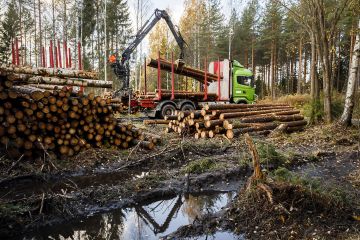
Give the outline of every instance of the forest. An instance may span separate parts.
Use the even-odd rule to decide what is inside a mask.
[[[360,239],[360,0],[190,0],[0,0],[0,239],[345,239]]]

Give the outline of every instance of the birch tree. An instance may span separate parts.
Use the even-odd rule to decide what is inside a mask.
[[[351,64],[349,73],[348,82],[345,101],[345,105],[343,113],[339,121],[340,124],[344,126],[350,126],[355,102],[354,103],[354,98],[356,86],[356,81],[359,76],[357,76],[360,60],[360,46],[359,31],[356,36],[355,44],[354,46],[354,50],[350,60]],[[360,30],[360,21],[359,19],[358,27]]]

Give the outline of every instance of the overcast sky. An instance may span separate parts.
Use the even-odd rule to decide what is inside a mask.
[[[178,25],[181,17],[184,11],[184,0],[141,0],[148,3],[145,8],[147,10],[147,14],[148,15],[144,16],[143,22],[149,18],[156,8],[163,10],[166,9],[170,9],[171,16],[173,21],[174,25]],[[222,12],[226,19],[230,13],[230,7],[231,1],[234,7],[236,2],[240,1],[245,2],[244,0],[220,0],[222,7]],[[138,0],[129,0],[130,13],[132,18],[133,26],[134,31],[136,31],[136,11],[135,11],[137,4]],[[148,37],[143,40],[143,49],[147,49],[148,43]],[[142,51],[146,54],[147,54],[147,51]],[[238,4],[241,5],[243,4]]]
[[[148,0],[149,3],[148,11],[151,13],[157,8],[162,10],[168,8],[169,8],[171,12],[173,17],[173,21],[174,21],[176,25],[179,21],[182,14],[184,10],[184,0]],[[229,6],[232,1],[234,5],[235,4],[234,2],[239,0],[220,0],[222,6],[222,10],[225,17],[229,15]],[[137,0],[129,0],[129,3],[131,10],[134,10],[136,6],[137,2]],[[147,0],[143,0],[143,2],[146,2]]]

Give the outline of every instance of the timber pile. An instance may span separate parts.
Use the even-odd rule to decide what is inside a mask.
[[[114,98],[108,97],[107,100],[109,102],[108,105],[112,107],[114,113],[125,114],[129,113],[128,112],[128,105],[124,104],[122,100],[118,98]]]
[[[212,138],[219,134],[225,134],[227,138],[231,139],[244,133],[251,132],[255,132],[268,133],[277,128],[287,132],[300,131],[305,127],[307,123],[302,115],[299,115],[300,111],[296,110],[288,105],[272,104],[256,104],[252,105],[236,104],[219,104],[217,105],[206,105],[202,110],[190,111],[185,112],[181,111],[177,112],[176,115],[164,117],[166,119],[158,123],[154,122],[150,124],[165,124],[168,120],[168,126],[164,132],[176,132],[180,134],[193,134],[196,139],[201,138]]]
[[[205,75],[205,71],[204,71],[184,65],[175,63],[174,66],[174,73],[180,75],[190,77],[204,84]],[[164,71],[170,72],[172,71],[171,66],[171,62],[164,59],[160,58],[160,69]],[[156,59],[147,59],[147,66],[154,68],[158,68],[158,60]],[[216,74],[213,74],[208,72],[206,73],[208,82],[212,82],[217,81],[218,77]]]
[[[33,158],[44,155],[44,153],[53,153],[58,157],[74,155],[83,149],[94,147],[116,147],[125,149],[135,145],[150,149],[154,149],[154,142],[159,141],[142,133],[130,124],[121,123],[116,120],[113,114],[113,108],[111,105],[111,100],[96,96],[92,93],[85,95],[81,93],[74,93],[70,91],[65,87],[51,91],[41,89],[29,86],[13,86],[15,80],[6,76],[3,71],[0,77],[0,136],[1,148],[6,150],[10,157],[16,158],[22,155]]]
[[[112,81],[98,80],[98,76],[96,73],[76,70],[66,69],[38,68],[35,68],[14,66],[1,65],[0,68],[0,75],[6,77],[8,81],[10,81],[12,85],[28,85],[47,90],[55,90],[64,86],[94,87],[99,88],[112,88]]]

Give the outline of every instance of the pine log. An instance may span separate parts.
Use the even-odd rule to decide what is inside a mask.
[[[11,89],[22,94],[24,94],[29,95],[32,99],[36,101],[40,100],[45,97],[45,95],[44,90],[33,87],[27,86],[13,86]]]
[[[89,72],[81,70],[64,69],[48,68],[40,68],[20,67],[13,65],[9,66],[4,65],[0,66],[0,72],[16,73],[27,74],[37,75],[44,76],[51,76],[64,77],[77,78],[94,79],[98,79],[98,74],[94,72]]]
[[[97,80],[93,80],[77,78],[76,79],[72,78],[46,77],[48,76],[34,76],[30,74],[11,74],[8,76],[8,80],[9,79],[16,82],[18,84],[46,84],[64,86],[64,85],[69,86],[78,86],[89,87],[108,88],[112,88],[112,81]]]
[[[201,70],[182,65],[174,64],[174,73],[178,74],[179,75],[190,77],[204,84],[205,74],[205,72]],[[164,71],[171,72],[171,62],[167,61],[163,59],[160,59],[160,69]],[[158,68],[158,63],[157,59],[147,59],[147,66],[155,68]],[[217,81],[218,77],[216,74],[212,74],[208,72],[207,75],[207,81],[210,82]]]
[[[214,116],[218,116],[223,113],[241,112],[257,111],[266,110],[270,110],[276,108],[276,109],[291,110],[293,109],[293,107],[285,106],[279,106],[275,107],[271,106],[272,107],[254,107],[248,108],[230,109],[216,110],[212,110],[211,113]]]
[[[176,115],[173,115],[169,116],[165,116],[164,119],[167,120],[177,120],[178,118],[178,116]]]
[[[293,110],[295,111],[290,111],[279,109],[273,109],[271,110],[267,110],[248,112],[239,112],[227,113],[223,113],[219,116],[219,120],[220,119],[239,118],[249,116],[257,115],[268,114],[272,113],[278,115],[290,115],[299,113],[301,111]]]
[[[268,107],[280,107],[289,106],[285,104],[215,104],[211,105],[207,104],[204,108],[206,110],[214,110],[233,109],[240,109],[249,108]]]
[[[264,124],[256,125],[250,127],[234,129],[235,130],[227,130],[226,134],[227,138],[231,139],[238,136],[239,135],[245,133],[258,131],[271,130],[275,129],[278,125],[279,124],[273,123],[268,123]]]
[[[169,124],[170,120],[164,120],[158,119],[160,120],[143,120],[143,124],[147,125],[156,124]]]
[[[205,127],[208,128],[209,128],[217,126],[223,125],[223,121],[225,120],[217,119],[219,120],[213,120],[205,121]]]

